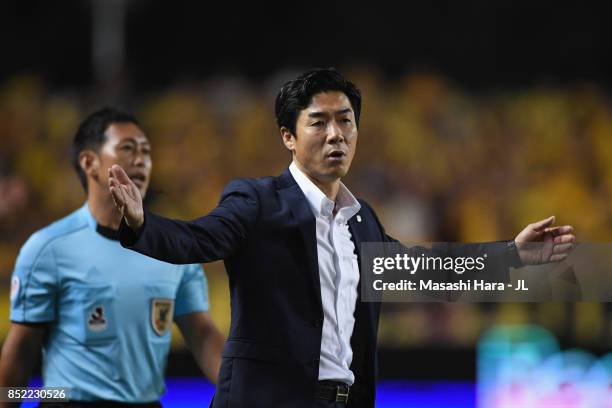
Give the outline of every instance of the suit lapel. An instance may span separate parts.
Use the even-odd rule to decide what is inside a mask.
[[[354,244],[357,257],[358,266],[360,274],[360,283],[363,272],[361,266],[361,245],[366,235],[362,228],[364,228],[362,220],[361,211],[360,211],[348,221],[349,229],[351,235],[351,239]]]
[[[320,283],[316,242],[316,223],[315,218],[308,204],[308,201],[288,170],[287,170],[278,178],[279,190],[279,194],[284,201],[288,203],[289,210],[297,222],[303,239],[306,252],[307,266],[316,295],[318,303],[322,310],[321,290]]]
[[[361,287],[363,280],[364,272],[361,266],[361,244],[367,237],[367,233],[363,229],[365,220],[362,220],[361,211],[348,221],[351,238],[354,244],[357,257],[358,267],[360,278],[357,288],[357,296],[354,313],[355,323],[351,340],[351,346],[353,353],[353,358],[350,368],[356,376],[356,382],[361,382],[364,375],[363,371],[364,363],[366,359],[364,355],[365,351],[364,344],[368,343],[368,335],[370,324],[370,319],[369,304],[361,301]],[[357,221],[358,219],[362,222]]]
[[[370,272],[368,268],[362,268],[361,261],[361,244],[364,242],[379,242],[380,239],[373,228],[377,228],[377,223],[373,218],[366,215],[368,212],[361,211],[353,217],[348,222],[357,257],[360,279],[358,287],[357,308],[364,307],[368,309],[368,312],[375,316],[377,312],[374,304],[377,302],[361,302],[361,284],[364,282],[370,282],[372,279],[364,279],[365,274]]]

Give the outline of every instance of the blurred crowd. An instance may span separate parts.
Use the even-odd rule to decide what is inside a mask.
[[[390,81],[366,69],[345,73],[362,89],[363,103],[357,154],[346,183],[355,194],[371,202],[390,234],[404,241],[480,241],[510,239],[526,224],[554,214],[561,223],[574,225],[580,241],[612,241],[612,115],[612,102],[598,86],[586,83],[472,93],[437,75],[413,74]],[[280,174],[291,160],[281,142],[273,115],[273,101],[282,75],[257,84],[235,77],[219,77],[197,82],[182,83],[123,98],[123,107],[135,113],[152,143],[153,171],[149,208],[167,216],[186,219],[205,214],[215,206],[225,183],[236,177],[255,177]],[[69,162],[70,143],[81,119],[105,102],[94,91],[83,89],[48,89],[39,77],[19,76],[0,82],[0,278],[6,293],[17,251],[31,233],[80,206],[86,197]],[[471,305],[417,307],[413,305],[386,305],[381,328],[381,342],[390,346],[421,345],[435,341],[446,344],[473,345],[477,336],[492,322],[537,322],[558,333],[570,327],[572,335],[584,342],[602,342],[609,325],[603,304],[581,304],[569,311],[562,305],[512,305],[488,308]],[[214,316],[227,327],[228,297],[221,263],[208,266]],[[3,296],[1,312],[8,309],[8,295]],[[399,323],[410,330],[393,330]]]

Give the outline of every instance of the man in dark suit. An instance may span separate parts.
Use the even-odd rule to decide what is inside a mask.
[[[231,301],[231,328],[225,347],[213,406],[278,408],[346,407],[374,407],[376,372],[376,341],[380,303],[359,301],[360,243],[390,241],[373,210],[366,202],[356,199],[340,180],[348,171],[355,152],[362,98],[358,89],[333,69],[319,69],[307,72],[284,85],[276,98],[276,117],[284,144],[292,153],[293,163],[280,177],[235,180],[225,188],[218,206],[210,214],[190,222],[169,220],[143,210],[139,193],[119,166],[111,168],[109,185],[117,206],[125,217],[119,232],[122,244],[143,254],[172,263],[191,263],[224,260],[229,278]],[[517,238],[516,243],[545,240],[544,249],[517,248],[514,241],[478,245],[471,250],[486,251],[508,264],[556,261],[564,259],[574,240],[570,226],[551,228],[552,217],[527,227]]]

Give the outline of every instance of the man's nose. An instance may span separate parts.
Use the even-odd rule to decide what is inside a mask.
[[[328,142],[334,144],[332,143],[337,143],[343,140],[344,138],[341,129],[339,125],[336,121],[330,121],[328,127]]]
[[[144,166],[146,161],[146,157],[145,159],[146,154],[142,151],[143,150],[137,149],[134,155],[133,164],[136,166]]]

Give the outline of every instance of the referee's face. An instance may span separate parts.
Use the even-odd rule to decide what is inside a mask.
[[[108,170],[112,165],[117,164],[122,167],[130,178],[136,185],[144,198],[149,184],[152,165],[150,144],[145,134],[136,124],[130,123],[113,123],[106,131],[106,141],[100,150],[100,176],[105,179],[100,181],[104,187],[108,185]]]
[[[296,125],[296,134],[293,135],[286,130],[283,134],[283,139],[286,147],[292,151],[294,160],[303,172],[316,183],[328,183],[337,181],[347,173],[350,167],[355,151],[358,133],[353,110],[348,98],[343,92],[331,91],[314,95],[309,106],[300,112]]]

